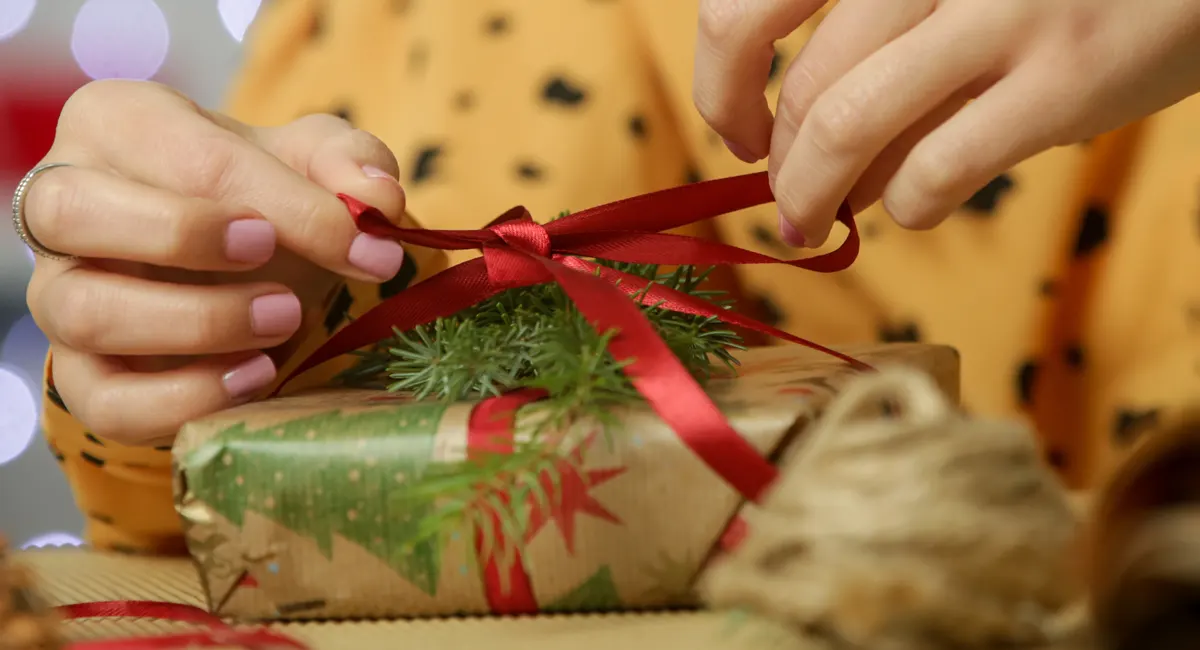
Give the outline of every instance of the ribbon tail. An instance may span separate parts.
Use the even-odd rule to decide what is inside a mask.
[[[331,337],[291,372],[270,395],[276,397],[285,385],[308,370],[347,353],[375,344],[392,336],[395,330],[404,331],[462,311],[500,292],[489,285],[483,259],[478,258],[450,268],[384,301],[347,325]]]
[[[757,501],[778,474],[776,468],[734,429],[720,410],[659,336],[638,305],[610,283],[599,276],[571,269],[554,260],[537,258],[554,276],[567,294],[598,332],[619,331],[609,342],[609,350],[617,360],[629,362],[623,370],[652,408],[698,457],[748,500]]]
[[[791,334],[731,310],[724,309],[712,303],[652,281],[578,258],[566,258],[564,265],[597,275],[628,296],[637,297],[642,304],[680,313],[715,318],[728,324],[738,326],[765,334],[818,351],[843,361],[859,371],[872,371],[872,367],[852,357],[812,341]]]

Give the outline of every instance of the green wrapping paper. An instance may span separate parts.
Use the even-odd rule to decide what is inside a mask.
[[[608,424],[580,420],[564,430],[548,430],[535,404],[523,407],[512,424],[503,419],[505,397],[479,402],[420,402],[379,391],[327,390],[245,405],[184,426],[175,448],[176,502],[210,607],[215,613],[248,619],[396,617],[541,611],[606,611],[691,605],[693,583],[747,505],[646,406],[638,404],[611,413]],[[745,352],[737,376],[711,381],[708,392],[739,434],[767,458],[776,458],[803,437],[805,427],[853,373],[843,362],[797,346]],[[926,371],[953,400],[958,396],[958,356],[951,348],[917,344],[884,344],[843,350],[873,366],[904,365]]]

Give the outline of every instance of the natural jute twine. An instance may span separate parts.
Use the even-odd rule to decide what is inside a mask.
[[[889,369],[859,378],[838,397],[783,462],[783,472],[760,508],[747,512],[748,537],[733,553],[716,561],[701,583],[702,592],[712,607],[749,610],[782,624],[808,647],[915,650],[1047,647],[1081,635],[1086,626],[1081,582],[1076,562],[1081,525],[1059,483],[1042,459],[1032,433],[1020,424],[969,419],[952,407],[929,377],[907,369]]]

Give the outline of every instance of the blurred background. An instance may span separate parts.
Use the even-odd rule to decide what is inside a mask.
[[[78,544],[84,521],[75,508],[67,486],[39,432],[41,375],[48,343],[25,309],[25,289],[32,267],[32,257],[8,223],[9,199],[19,179],[42,158],[52,142],[59,109],[73,91],[94,78],[154,79],[180,89],[207,107],[218,107],[239,59],[241,39],[260,6],[260,0],[0,0],[0,216],[0,530],[17,546]]]

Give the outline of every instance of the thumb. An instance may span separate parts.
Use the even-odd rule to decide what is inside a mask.
[[[405,194],[398,181],[399,165],[394,155],[382,141],[367,132],[354,128],[346,121],[331,115],[316,114],[304,117],[280,127],[255,129],[254,138],[258,145],[312,181],[330,192],[347,194],[380,210],[391,219],[398,219],[405,211]]]
[[[367,132],[354,128],[346,121],[331,115],[318,114],[304,117],[280,127],[255,129],[254,139],[258,145],[319,186],[335,194],[346,194],[378,209],[393,222],[399,223],[405,212],[405,194],[398,180],[399,166],[395,156],[382,141]],[[387,268],[372,269],[380,277],[392,277],[399,269],[400,258],[392,255],[382,255],[382,248],[400,246],[394,242],[364,234],[359,235],[350,251],[351,258],[361,254],[364,260],[391,260]]]

